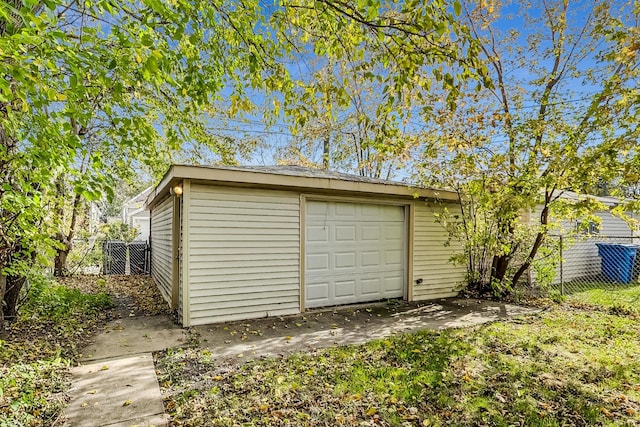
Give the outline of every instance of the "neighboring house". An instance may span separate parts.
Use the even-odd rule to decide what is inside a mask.
[[[103,221],[103,214],[101,210],[96,202],[92,202],[89,204],[88,215],[88,230],[91,235],[94,235],[98,232],[100,225]]]
[[[135,240],[141,240],[148,241],[150,233],[150,211],[145,207],[146,199],[153,189],[153,187],[150,187],[123,203],[121,218],[122,222],[138,230],[138,234]]]
[[[620,199],[612,197],[603,197],[588,195],[584,195],[569,191],[565,191],[562,195],[562,199],[572,202],[588,199],[592,199],[601,203],[609,209],[600,211],[594,213],[600,220],[599,224],[594,222],[585,230],[578,230],[578,221],[563,220],[559,221],[560,230],[551,233],[553,239],[560,238],[554,234],[562,235],[562,256],[563,262],[562,271],[558,268],[553,283],[570,282],[574,280],[602,277],[601,260],[596,243],[609,243],[638,244],[640,240],[636,239],[639,235],[637,230],[631,226],[623,219],[614,215],[609,211],[621,203]]]
[[[448,244],[448,233],[434,216],[445,205],[452,211],[458,209],[457,194],[451,191],[409,187],[405,184],[325,171],[289,166],[257,167],[201,167],[173,165],[147,199],[151,215],[151,274],[165,298],[177,310],[180,322],[186,326],[253,318],[296,314],[308,308],[374,301],[392,298],[423,300],[455,296],[465,276],[465,265],[451,265],[449,259],[460,247]]]

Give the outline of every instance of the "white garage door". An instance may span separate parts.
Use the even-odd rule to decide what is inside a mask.
[[[305,254],[305,307],[315,307],[371,301],[389,298],[403,297],[405,284],[405,249],[406,233],[404,207],[396,206],[335,202],[308,201],[306,205]]]

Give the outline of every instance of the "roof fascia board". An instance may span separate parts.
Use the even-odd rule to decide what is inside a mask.
[[[329,192],[336,192],[387,195],[391,196],[435,199],[453,201],[458,201],[458,194],[454,191],[411,187],[407,185],[402,185],[343,180],[335,178],[313,177],[278,174],[256,171],[244,171],[180,165],[173,165],[146,201],[149,206],[156,203],[158,198],[168,192],[169,185],[173,185],[182,179],[188,179],[219,184],[231,184],[267,188],[293,189],[304,190],[315,190]]]

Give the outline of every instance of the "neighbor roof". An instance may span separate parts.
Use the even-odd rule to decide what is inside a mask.
[[[576,202],[588,199],[592,199],[601,203],[609,207],[614,207],[620,204],[625,202],[625,200],[611,196],[597,196],[586,194],[582,194],[568,190],[564,190],[559,198],[573,202]]]
[[[408,183],[372,178],[332,171],[308,168],[299,166],[278,165],[272,166],[204,166],[172,165],[158,185],[147,197],[147,205],[151,207],[167,194],[172,186],[176,185],[184,179],[189,179],[199,182],[213,183],[256,188],[268,188],[306,190],[328,193],[361,193],[396,196],[450,200],[458,200],[458,194],[452,190],[428,188],[412,186]]]

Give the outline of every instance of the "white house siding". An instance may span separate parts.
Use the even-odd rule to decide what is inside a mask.
[[[172,234],[173,212],[173,197],[168,197],[153,208],[153,219],[151,223],[151,275],[154,279],[167,302],[171,300],[172,284]]]
[[[464,265],[455,265],[449,261],[453,255],[462,251],[461,245],[453,240],[448,246],[448,233],[442,224],[438,223],[434,214],[441,209],[438,205],[429,205],[425,202],[414,202],[413,270],[413,300],[422,300],[456,296],[464,279],[466,270]],[[455,205],[448,206],[449,211],[456,209]],[[416,283],[417,280],[423,280],[420,284]]]
[[[601,272],[601,260],[596,243],[632,243],[628,237],[632,237],[632,231],[628,224],[620,218],[613,215],[609,212],[599,212],[595,214],[601,218],[600,228],[598,235],[563,237],[563,254],[562,278],[559,267],[553,283],[558,284],[562,281],[566,283],[574,280],[599,276]],[[575,232],[575,221],[561,221],[562,229],[567,233]]]
[[[192,183],[189,204],[188,242],[189,270],[188,294],[191,325],[292,314],[299,313],[300,307],[300,198],[298,193],[259,189],[234,188]]]

